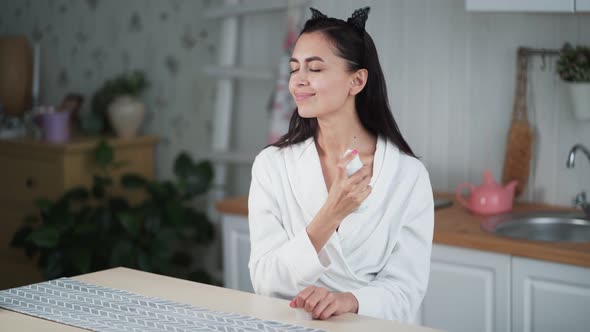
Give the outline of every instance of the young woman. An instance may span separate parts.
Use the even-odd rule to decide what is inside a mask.
[[[292,53],[289,89],[298,106],[292,116],[288,133],[258,154],[253,165],[248,207],[251,247],[249,266],[251,278],[256,293],[293,300],[289,306],[309,311],[315,319],[326,319],[331,316],[349,312],[387,319],[412,321],[424,296],[428,282],[434,218],[433,195],[427,170],[414,154],[402,136],[389,108],[385,82],[374,43],[364,28],[369,11],[367,7],[358,10],[346,21],[328,17],[312,8],[312,18],[306,22]],[[349,177],[345,168],[357,154],[364,167]],[[343,156],[348,148],[354,151]]]

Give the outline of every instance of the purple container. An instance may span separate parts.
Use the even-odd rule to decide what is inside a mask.
[[[44,139],[49,142],[54,143],[62,143],[68,141],[70,136],[70,112],[61,112],[56,112],[41,114],[38,116],[40,121]]]

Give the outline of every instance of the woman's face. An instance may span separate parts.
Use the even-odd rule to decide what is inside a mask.
[[[289,89],[297,105],[299,116],[306,118],[317,117],[331,113],[342,108],[350,94],[351,82],[354,75],[347,70],[347,64],[345,60],[335,54],[329,42],[321,32],[303,33],[298,39],[294,48],[290,63],[291,74],[289,84]]]

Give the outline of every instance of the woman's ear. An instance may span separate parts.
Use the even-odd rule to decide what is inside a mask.
[[[351,75],[350,88],[350,95],[354,96],[355,95],[361,92],[366,84],[368,76],[368,71],[365,69],[360,69],[355,72],[355,73]]]

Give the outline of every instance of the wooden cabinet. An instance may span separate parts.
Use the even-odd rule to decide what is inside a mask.
[[[79,185],[91,185],[93,176],[97,171],[92,153],[98,142],[97,138],[77,138],[66,144],[50,144],[31,139],[0,140],[0,183],[2,187],[0,191],[0,272],[0,289],[8,288],[41,281],[41,276],[33,261],[28,259],[22,251],[11,248],[9,244],[13,234],[20,226],[24,216],[37,212],[33,204],[37,197],[57,198],[66,190]],[[149,179],[154,179],[154,147],[158,140],[156,137],[144,136],[130,139],[108,139],[109,143],[114,147],[116,161],[126,161],[125,166],[113,173],[115,178],[124,173],[131,172],[141,174]]]
[[[510,255],[474,250],[469,250],[443,245],[434,245],[432,250],[430,279],[427,292],[418,315],[417,322],[422,325],[453,332],[484,331],[510,331]]]
[[[541,332],[563,331],[574,332],[588,331],[590,326],[590,269],[576,266],[548,262],[517,257],[513,257],[512,264],[512,302],[513,308],[512,331]]]

